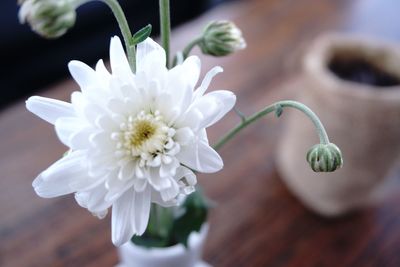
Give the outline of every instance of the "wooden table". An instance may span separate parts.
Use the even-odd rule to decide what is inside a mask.
[[[288,191],[274,168],[274,147],[284,127],[272,116],[249,128],[220,151],[225,161],[225,169],[218,174],[200,175],[199,179],[208,195],[218,203],[211,216],[211,229],[205,251],[205,259],[216,267],[228,266],[400,266],[400,194],[392,195],[381,203],[350,216],[331,220],[321,218],[307,211]],[[27,112],[22,101],[0,113],[0,171],[0,266],[112,266],[118,262],[117,253],[110,240],[110,216],[103,220],[98,220],[76,204],[72,196],[49,199],[42,199],[36,196],[31,186],[31,182],[37,174],[62,155],[65,149],[58,141],[52,127]],[[284,86],[299,70],[298,58],[308,41],[322,31],[333,30],[371,33],[383,37],[399,39],[400,32],[398,15],[399,3],[395,1],[373,0],[348,1],[344,0],[247,0],[220,7],[174,31],[173,49],[181,48],[208,20],[215,18],[233,19],[244,31],[248,44],[248,50],[231,57],[220,59],[203,57],[203,72],[218,63],[224,67],[225,73],[215,79],[212,88],[228,88],[238,95],[238,106],[246,115],[276,100],[293,97],[294,92]],[[42,92],[41,95],[68,100],[70,92],[78,88],[72,81],[66,81]],[[222,133],[237,123],[238,118],[231,113],[227,118],[210,130],[211,140],[215,140]]]

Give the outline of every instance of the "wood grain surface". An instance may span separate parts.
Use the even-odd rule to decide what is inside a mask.
[[[400,266],[400,194],[390,194],[381,202],[352,215],[336,219],[324,219],[309,212],[290,194],[282,182],[274,167],[275,146],[285,126],[272,116],[246,130],[220,151],[226,166],[219,174],[199,175],[198,180],[210,197],[218,203],[210,216],[211,228],[205,250],[205,259],[215,267],[310,266]],[[216,64],[223,66],[226,71],[214,79],[211,89],[230,89],[238,95],[238,108],[249,114],[276,100],[294,97],[301,84],[296,83],[296,76],[299,71],[299,60],[301,53],[313,37],[324,31],[346,31],[371,34],[381,37],[398,40],[400,35],[399,18],[392,12],[400,7],[398,1],[372,0],[351,1],[343,0],[248,0],[235,2],[220,7],[174,31],[172,49],[179,49],[211,19],[221,18],[234,20],[243,30],[248,43],[248,49],[231,57],[220,59],[203,57],[203,73]],[[72,196],[49,199],[42,199],[35,195],[31,183],[35,176],[61,156],[66,149],[58,141],[52,127],[26,111],[22,101],[0,113],[0,171],[0,266],[96,266],[112,266],[118,263],[117,253],[111,242],[110,233],[110,216],[103,220],[98,220],[76,204]],[[70,92],[77,90],[77,85],[69,80],[42,91],[41,95],[69,101]],[[238,118],[231,112],[226,119],[210,129],[210,139],[215,141],[218,136],[238,122]],[[397,171],[391,177],[394,188],[399,185]]]

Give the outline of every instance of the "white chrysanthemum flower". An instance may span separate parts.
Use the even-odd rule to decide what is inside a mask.
[[[145,230],[148,222],[151,202],[164,206],[176,205],[179,197],[192,192],[196,183],[196,178],[192,170],[207,173],[216,172],[224,166],[219,154],[209,146],[205,128],[214,124],[232,108],[235,102],[235,95],[228,91],[215,91],[205,94],[213,76],[222,71],[221,67],[216,67],[209,71],[199,87],[195,88],[200,72],[200,60],[193,56],[188,58],[181,64],[170,70],[166,68],[166,59],[164,49],[149,38],[137,46],[137,74],[132,74],[121,43],[117,36],[111,39],[110,56],[112,74],[108,72],[100,59],[94,70],[80,61],[69,62],[69,69],[73,77],[81,88],[81,92],[74,92],[71,97],[71,103],[35,96],[27,100],[27,109],[48,122],[54,124],[58,137],[72,151],[39,175],[32,184],[36,192],[40,197],[56,197],[74,192],[78,203],[99,217],[104,217],[112,205],[112,240],[114,244],[120,245],[126,242],[135,234],[141,235]]]

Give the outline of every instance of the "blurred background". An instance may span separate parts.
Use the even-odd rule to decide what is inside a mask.
[[[102,3],[95,1],[81,6],[78,10],[76,25],[66,35],[54,40],[47,40],[32,32],[28,25],[21,25],[18,20],[18,7],[16,1],[1,1],[0,6],[1,13],[0,20],[0,50],[3,67],[0,77],[0,83],[5,89],[0,100],[0,108],[23,96],[27,96],[38,90],[64,78],[68,75],[67,64],[71,59],[78,59],[91,65],[99,59],[107,57],[110,37],[120,32],[114,17],[108,7]],[[121,0],[120,3],[126,14],[130,25],[134,25],[132,33],[150,23],[153,27],[152,35],[156,36],[159,31],[159,23],[157,10],[159,1]],[[226,2],[230,0],[199,0],[193,1],[175,0],[171,2],[172,18],[172,26],[176,26],[197,16],[222,2]]]
[[[0,6],[1,13],[0,20],[0,53],[3,65],[0,77],[0,83],[4,89],[0,102],[0,109],[19,98],[25,97],[36,91],[64,78],[68,75],[66,64],[70,59],[77,59],[92,64],[99,58],[104,58],[107,54],[109,36],[115,35],[119,30],[109,9],[103,4],[99,2],[94,2],[83,5],[78,10],[78,18],[76,24],[66,35],[54,40],[46,40],[31,31],[28,25],[21,25],[17,18],[18,7],[15,1],[1,1]],[[398,0],[353,0],[351,1],[338,1],[348,6],[342,11],[351,15],[343,16],[346,21],[341,30],[355,32],[373,34],[383,37],[398,40],[400,36],[396,23]],[[126,12],[130,25],[134,25],[133,31],[137,30],[149,23],[153,25],[153,36],[157,35],[159,31],[159,26],[157,10],[157,1],[121,0],[121,5]],[[233,0],[199,0],[193,1],[175,0],[170,2],[172,7],[172,23],[174,27],[199,15],[223,2],[229,2]],[[281,5],[289,5],[295,1],[282,1]]]
[[[278,145],[284,139],[286,125],[272,115],[246,130],[219,151],[225,163],[224,170],[216,174],[199,175],[198,179],[207,195],[218,204],[210,216],[210,231],[204,252],[206,261],[217,267],[302,266],[306,267],[343,266],[400,266],[400,166],[391,166],[399,151],[400,105],[397,86],[393,97],[386,97],[393,109],[374,112],[374,104],[366,106],[368,112],[381,115],[368,117],[370,113],[356,114],[364,120],[358,121],[347,114],[332,120],[329,114],[341,114],[353,105],[352,99],[339,99],[338,106],[331,106],[330,97],[314,98],[318,112],[331,111],[321,121],[336,128],[339,137],[331,140],[341,146],[340,139],[347,143],[344,168],[351,167],[361,172],[366,165],[371,169],[377,169],[376,159],[390,158],[379,171],[386,174],[375,178],[386,183],[391,192],[378,202],[346,215],[330,218],[311,211],[293,192],[287,185],[276,165]],[[102,3],[92,2],[79,8],[76,25],[60,39],[46,40],[31,31],[30,27],[18,23],[16,0],[0,1],[0,46],[1,66],[0,83],[2,93],[0,100],[0,267],[61,266],[115,266],[118,262],[118,255],[110,240],[110,216],[100,221],[77,205],[72,195],[51,199],[43,199],[37,196],[31,186],[32,180],[65,152],[66,148],[59,142],[52,126],[26,111],[24,100],[34,94],[69,101],[71,92],[79,88],[70,77],[66,64],[74,58],[92,65],[101,57],[107,61],[110,37],[120,32],[110,10]],[[277,100],[294,99],[300,94],[308,96],[307,87],[301,80],[303,56],[315,38],[329,32],[335,32],[366,36],[392,42],[396,48],[400,40],[400,0],[171,0],[173,32],[172,50],[182,49],[212,19],[231,19],[242,29],[248,45],[247,49],[229,57],[219,58],[202,56],[202,75],[217,64],[224,68],[224,73],[214,78],[210,90],[229,89],[237,95],[237,108],[248,115]],[[149,23],[153,25],[153,36],[158,37],[158,0],[120,0],[134,32]],[[207,132],[211,143],[239,122],[239,118],[232,112]],[[291,162],[299,165],[292,168],[294,176],[299,176],[300,168],[309,170],[305,157],[308,148],[294,151],[289,149],[284,151],[299,158]],[[310,122],[297,122],[312,132],[301,131],[312,144],[319,142]],[[362,163],[351,166],[347,152],[356,151],[354,158]],[[343,118],[350,118],[345,121],[353,131],[341,130]],[[362,186],[369,172],[356,175]],[[388,113],[392,119],[386,128],[381,126]],[[297,132],[292,131],[291,140],[298,145]],[[342,196],[351,197],[354,191],[339,192]],[[352,143],[362,144],[364,151],[352,147]],[[285,111],[281,119],[287,119],[290,113]],[[391,140],[387,138],[388,132],[394,133]],[[371,146],[377,140],[382,142]]]

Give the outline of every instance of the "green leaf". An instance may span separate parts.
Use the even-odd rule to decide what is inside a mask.
[[[187,197],[184,203],[181,208],[185,210],[175,221],[173,230],[173,234],[174,238],[178,243],[182,243],[186,248],[189,236],[193,231],[199,232],[201,227],[207,218],[209,206],[207,201],[199,189],[198,189]]]
[[[155,237],[141,236],[133,236],[131,239],[132,242],[136,245],[148,248],[156,247],[161,248],[170,246],[170,239],[168,238]]]
[[[169,247],[181,243],[187,248],[188,238],[193,231],[199,232],[201,227],[207,219],[208,211],[210,207],[211,203],[202,193],[201,189],[197,187],[196,191],[187,197],[184,203],[179,207],[173,207],[167,208],[152,204],[148,227],[142,236],[134,236],[131,240],[134,244],[148,248],[153,247]]]
[[[131,43],[132,45],[136,45],[142,42],[151,35],[152,28],[151,24],[148,24],[148,25],[138,31],[133,35],[131,39]]]
[[[171,208],[165,208],[153,203],[151,206],[150,216],[148,226],[145,232],[142,236],[134,236],[131,240],[134,244],[145,247],[167,247],[175,244],[173,240],[171,240],[171,235],[174,219],[173,212]]]
[[[169,238],[171,230],[173,226],[174,221],[173,210],[170,208],[163,207],[153,203],[151,206],[151,210],[150,215],[147,231],[149,235],[154,237],[156,236],[162,238]]]

